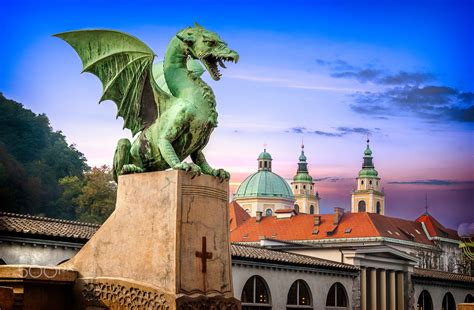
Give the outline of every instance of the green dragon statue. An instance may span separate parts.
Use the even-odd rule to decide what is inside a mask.
[[[121,32],[108,30],[82,30],[62,33],[54,35],[71,44],[83,62],[83,72],[89,72],[97,76],[103,84],[103,94],[100,101],[111,100],[116,103],[118,110],[117,116],[124,117],[124,128],[129,128],[136,137],[132,144],[128,139],[120,139],[113,159],[113,172],[115,181],[123,174],[165,170],[169,168],[184,170],[191,173],[193,177],[202,173],[218,177],[222,181],[229,178],[230,174],[223,169],[214,169],[207,163],[203,151],[213,130],[217,125],[216,101],[213,91],[200,77],[204,70],[197,60],[203,64],[212,78],[217,81],[221,76],[217,64],[225,69],[224,61],[238,62],[239,56],[235,51],[229,49],[226,43],[215,33],[195,24],[195,28],[189,27],[177,33],[171,40],[167,48],[163,63],[153,64],[155,55],[151,49],[137,38]],[[190,155],[193,163],[181,162]]]

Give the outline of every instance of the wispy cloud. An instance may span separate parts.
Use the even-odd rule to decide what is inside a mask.
[[[354,102],[350,106],[354,112],[374,116],[381,119],[394,115],[415,116],[433,121],[446,120],[461,122],[474,122],[474,92],[464,91],[445,85],[435,85],[436,78],[433,74],[423,71],[415,72],[401,71],[393,73],[385,69],[379,68],[373,65],[357,66],[340,59],[332,61],[317,59],[316,63],[329,69],[329,75],[334,78],[341,79],[354,79],[361,83],[369,82],[385,88],[374,91],[357,91],[350,95]]]
[[[364,67],[352,65],[343,60],[339,59],[332,61],[317,59],[316,63],[322,66],[329,68],[331,77],[338,78],[354,79],[362,83],[370,82],[375,84],[390,85],[403,85],[408,84],[413,85],[417,85],[434,80],[433,74],[425,72],[414,72],[400,71],[394,73],[384,69],[378,68],[372,65],[368,65]]]
[[[341,87],[322,85],[317,85],[307,81],[297,81],[289,79],[274,77],[266,77],[255,75],[236,75],[230,74],[225,77],[235,79],[265,83],[281,87],[299,89],[314,90],[318,90],[336,92],[348,93],[362,91],[364,90],[360,88]]]
[[[349,134],[354,134],[369,135],[380,131],[380,128],[369,129],[360,127],[337,127],[334,132],[330,132],[318,130],[310,130],[305,127],[293,127],[286,130],[287,133],[306,134],[317,135],[329,137],[343,137]]]
[[[316,182],[326,182],[335,183],[341,181],[346,180],[346,178],[332,177],[323,177],[319,178],[314,178],[313,181]]]
[[[351,109],[357,113],[375,115],[383,117],[401,113],[412,114],[422,118],[433,120],[452,120],[460,122],[474,122],[474,92],[463,92],[457,89],[445,86],[405,86],[392,88],[382,92],[366,92],[362,93],[358,92],[353,95],[355,102],[351,105]]]
[[[394,181],[388,182],[388,184],[407,185],[422,185],[443,186],[447,186],[466,185],[474,185],[474,181],[466,180],[456,181],[458,180],[453,180],[433,179],[429,179],[427,180],[403,181]]]

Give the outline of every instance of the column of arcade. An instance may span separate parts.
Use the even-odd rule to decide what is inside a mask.
[[[361,309],[364,310],[405,310],[405,282],[407,276],[405,272],[375,268],[361,267]]]

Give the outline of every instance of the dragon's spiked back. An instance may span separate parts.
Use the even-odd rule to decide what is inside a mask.
[[[70,44],[78,54],[82,61],[83,67],[83,72],[89,72],[97,76],[103,84],[103,94],[100,101],[111,100],[116,103],[118,109],[117,116],[124,117],[124,128],[129,128],[134,135],[155,121],[159,113],[159,104],[167,95],[157,87],[152,76],[152,66],[155,55],[151,49],[137,38],[121,32],[108,30],[82,30],[60,33],[55,35]]]
[[[219,80],[221,76],[218,68],[218,64],[225,69],[224,61],[231,61],[237,63],[239,57],[238,53],[228,48],[227,43],[222,40],[215,32],[210,31],[195,23],[195,28],[189,27],[177,33],[176,37],[180,39],[187,48],[187,51],[193,59],[199,59],[204,65],[211,76],[215,80]]]

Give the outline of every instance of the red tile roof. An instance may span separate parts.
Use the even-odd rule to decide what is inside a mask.
[[[57,239],[56,238],[80,239],[85,240],[91,238],[101,225],[79,222],[28,215],[0,212],[0,231],[3,235],[8,233],[13,234],[22,234],[40,236]]]
[[[461,239],[458,236],[456,231],[445,227],[429,214],[425,213],[418,217],[415,221],[417,222],[424,223],[427,230],[431,238],[432,237],[442,237],[457,240]]]
[[[337,226],[334,223],[334,214],[323,214],[319,215],[299,214],[286,219],[279,219],[275,216],[266,216],[262,218],[260,222],[256,222],[255,218],[251,218],[235,229],[231,230],[231,242],[256,242],[263,238],[272,238],[285,241],[294,240],[316,240],[334,238],[352,238],[375,237],[383,237],[415,242],[429,245],[433,245],[424,232],[421,223],[413,221],[390,217],[382,215],[363,212],[365,213],[344,213]],[[316,216],[320,216],[320,226],[314,226]]]
[[[229,224],[231,232],[233,230],[239,226],[248,219],[250,218],[250,216],[237,202],[233,201],[229,204]]]

